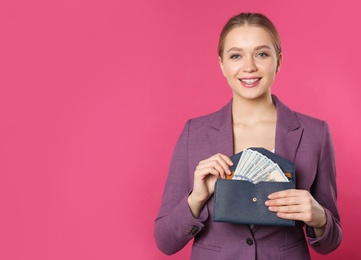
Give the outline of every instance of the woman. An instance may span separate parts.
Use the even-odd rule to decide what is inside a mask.
[[[242,13],[231,18],[221,32],[218,49],[220,67],[233,93],[233,99],[219,111],[187,122],[174,151],[164,192],[162,204],[155,223],[155,239],[160,250],[167,254],[172,254],[178,251],[194,238],[191,259],[310,259],[307,243],[318,253],[327,254],[336,249],[340,243],[342,235],[336,201],[337,196],[333,147],[328,127],[326,122],[292,111],[275,96],[271,94],[271,87],[282,63],[282,53],[278,32],[270,20],[261,14],[253,13]],[[228,157],[250,147],[263,147],[295,163],[296,167],[297,189],[286,190],[270,194],[266,206],[279,217],[298,221],[296,227],[260,226],[252,226],[213,222],[213,197],[215,180],[231,174],[229,168],[233,163]]]

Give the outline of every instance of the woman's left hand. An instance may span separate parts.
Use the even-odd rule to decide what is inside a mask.
[[[272,193],[267,197],[270,199],[265,202],[268,207],[270,211],[276,212],[278,217],[286,219],[297,220],[302,221],[308,225],[317,229],[323,229],[325,226],[327,221],[324,208],[318,203],[308,191],[304,190],[292,189]]]

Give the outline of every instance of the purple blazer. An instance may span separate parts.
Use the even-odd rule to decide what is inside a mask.
[[[297,188],[308,190],[325,209],[327,217],[326,229],[322,237],[316,238],[312,228],[300,223],[294,227],[251,226],[225,223],[213,222],[213,213],[214,201],[212,196],[205,205],[198,219],[193,218],[187,203],[187,198],[193,187],[193,177],[195,169],[199,162],[217,153],[222,153],[229,156],[233,155],[233,141],[231,112],[232,102],[216,112],[199,118],[188,120],[179,138],[174,151],[160,209],[155,222],[154,234],[158,248],[167,255],[175,253],[181,249],[194,238],[191,255],[191,259],[221,260],[226,259],[256,259],[260,260],[283,259],[303,260],[310,259],[307,242],[317,252],[323,254],[329,253],[338,247],[342,238],[342,233],[336,201],[337,195],[335,170],[334,153],[328,126],[326,122],[292,111],[280,101],[277,97],[273,96],[273,101],[277,108],[277,118],[275,148],[275,153],[295,163],[296,167]]]

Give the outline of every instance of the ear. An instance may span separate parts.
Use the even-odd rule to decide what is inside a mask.
[[[219,55],[218,59],[220,67],[221,70],[223,75],[226,77],[224,70],[222,59]]]
[[[277,74],[280,70],[283,60],[283,55],[284,54],[280,53],[277,60],[277,65],[276,72]]]

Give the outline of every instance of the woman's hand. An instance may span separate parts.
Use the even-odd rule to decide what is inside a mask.
[[[317,202],[309,192],[305,190],[290,189],[273,193],[268,196],[269,200],[265,202],[268,207],[270,211],[276,212],[278,217],[282,218],[302,221],[309,226],[313,227],[316,235],[318,237],[323,235],[325,227],[327,221],[324,208]]]
[[[192,214],[195,218],[198,218],[201,210],[205,203],[214,192],[214,188],[216,180],[220,178],[224,179],[226,176],[231,174],[229,167],[233,165],[233,163],[229,157],[225,155],[219,153],[207,159],[201,161],[196,168],[194,175],[194,182],[193,189],[192,193],[188,196],[188,203],[191,210]]]

